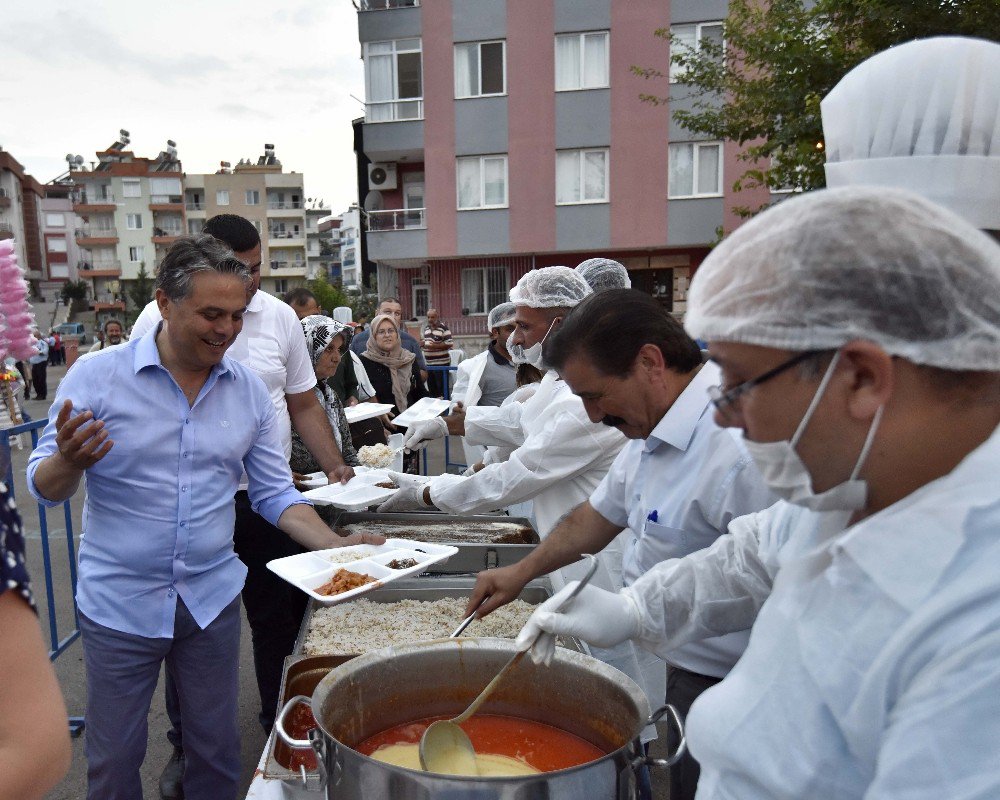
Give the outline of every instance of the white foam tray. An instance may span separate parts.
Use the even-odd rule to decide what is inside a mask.
[[[452,406],[452,400],[424,397],[419,400],[393,419],[392,423],[399,427],[408,427],[417,422],[431,419],[447,411]]]
[[[384,415],[392,411],[393,405],[389,404],[366,402],[362,402],[353,406],[345,407],[344,412],[348,423],[353,423]]]
[[[372,473],[367,475],[354,477],[346,484],[329,484],[303,492],[303,495],[317,505],[328,505],[345,510],[352,511],[362,510],[381,503],[390,498],[398,489],[378,487],[374,485],[379,480],[372,480]]]
[[[399,579],[419,574],[432,565],[446,560],[458,552],[458,547],[432,544],[406,539],[389,539],[382,545],[364,544],[300,554],[270,561],[267,565],[275,574],[303,591],[322,605],[329,606],[345,602]],[[340,568],[374,577],[374,582],[334,596],[321,595],[314,590],[328,581]],[[387,567],[392,560],[412,558],[418,562],[415,566],[400,570]],[[334,563],[330,560],[331,555],[340,558],[355,555],[357,560]]]

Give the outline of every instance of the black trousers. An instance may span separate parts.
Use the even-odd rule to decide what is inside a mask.
[[[47,395],[47,362],[45,361],[35,364],[31,364],[31,382],[35,393],[36,399],[46,399]]]
[[[427,386],[429,396],[439,398],[444,396],[444,388],[445,382],[448,378],[448,372],[436,370],[428,370]]]
[[[668,664],[666,701],[677,709],[682,719],[686,720],[689,711],[693,703],[702,692],[723,680],[685,670]],[[694,800],[700,771],[698,763],[687,750],[684,755],[670,770],[670,800]],[[675,727],[669,726],[668,742],[670,753],[674,752],[679,742]]]
[[[270,733],[276,717],[284,659],[293,652],[295,642],[309,599],[308,595],[278,577],[266,567],[267,561],[304,552],[303,548],[252,510],[247,493],[241,490],[235,495],[236,516],[234,532],[234,546],[237,555],[247,567],[248,573],[242,593],[242,599],[251,631],[255,670],[261,704],[259,720],[266,733]],[[181,746],[180,714],[176,691],[168,673],[166,683],[166,706],[172,726],[167,738],[176,746]]]

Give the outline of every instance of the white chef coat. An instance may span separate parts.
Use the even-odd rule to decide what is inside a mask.
[[[549,404],[567,393],[573,394],[553,370],[548,370],[532,396],[523,403],[512,403],[498,407],[478,406],[466,409],[466,414],[464,426],[466,439],[473,443],[487,446],[496,445],[517,448],[525,442],[527,421],[544,412]],[[584,413],[583,420],[592,425]]]
[[[731,519],[770,507],[778,498],[768,489],[735,431],[716,426],[707,390],[721,381],[718,365],[705,363],[645,440],[631,440],[620,453],[603,481],[589,501],[592,507],[612,524],[628,527],[634,533],[633,544],[623,554],[624,585],[630,585],[660,561],[682,557],[712,544],[726,529]],[[693,672],[722,679],[741,656],[749,636],[749,630],[687,644],[669,653],[666,662]],[[650,677],[656,686],[662,669]]]
[[[432,479],[429,485],[432,499],[437,507],[449,513],[464,514],[483,512],[532,499],[540,537],[545,537],[565,514],[590,497],[627,440],[618,430],[589,420],[582,402],[562,380],[552,380],[547,405],[537,415],[523,416],[523,442],[504,463],[492,464],[470,477],[443,475]],[[533,403],[541,390],[525,404],[515,403],[489,410],[503,411]]]
[[[266,292],[258,290],[252,297],[244,313],[242,330],[225,355],[250,368],[264,381],[278,417],[280,438],[287,458],[291,453],[291,424],[284,395],[301,393],[313,389],[317,381],[306,346],[302,326],[292,308]],[[162,319],[154,300],[144,308],[133,327],[132,338],[139,338]],[[245,481],[240,488],[245,488]]]
[[[946,798],[953,800],[1000,798],[1000,536],[1000,428],[951,473],[839,534],[817,534],[824,515],[782,502],[764,512],[733,521],[730,533],[708,550],[660,565],[627,589],[641,606],[643,644],[666,655],[678,643],[738,627],[757,616],[746,653],[727,678],[698,697],[688,717],[688,744],[701,765],[698,800],[767,798],[824,800]]]

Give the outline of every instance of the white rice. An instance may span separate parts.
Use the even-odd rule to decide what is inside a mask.
[[[368,548],[369,549],[353,550],[346,552],[340,552],[336,550],[331,551],[324,554],[325,559],[332,563],[337,564],[346,563],[363,559],[376,554],[376,550]]]
[[[358,458],[364,466],[378,469],[383,468],[387,468],[392,465],[394,458],[393,450],[384,444],[362,446],[358,451]]]
[[[462,621],[467,600],[460,598],[447,598],[433,601],[406,600],[390,603],[378,603],[364,599],[336,606],[315,609],[304,644],[304,653],[308,655],[330,654],[339,655],[358,655],[389,646],[447,637]],[[472,621],[463,636],[515,638],[536,607],[521,600],[515,600],[481,619]]]

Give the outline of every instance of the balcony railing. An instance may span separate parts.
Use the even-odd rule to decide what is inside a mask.
[[[193,211],[199,211],[205,209],[205,205],[204,201],[187,201],[185,204],[186,210]]]
[[[299,239],[304,238],[304,234],[300,231],[295,231],[273,230],[269,229],[268,234],[269,239]]]
[[[80,260],[77,264],[77,269],[81,271],[92,271],[115,270],[120,270],[121,266],[120,261],[116,259],[94,261]]]
[[[299,209],[303,208],[303,201],[285,201],[268,199],[267,203],[268,209],[272,210],[295,209]]]
[[[153,237],[179,237],[183,235],[183,230],[179,227],[160,227],[158,226],[153,228]]]
[[[419,0],[360,0],[360,10],[365,11],[384,10],[389,9],[418,7],[420,4]]]
[[[422,208],[414,209],[395,209],[365,212],[367,231],[393,231],[426,228],[426,209]]]
[[[97,227],[88,225],[75,229],[75,238],[117,238],[117,227]]]
[[[181,204],[184,202],[182,196],[174,195],[155,194],[150,196],[150,204]]]
[[[114,204],[115,200],[114,193],[109,191],[98,193],[92,193],[82,189],[73,194],[73,204],[84,205],[99,205]]]
[[[366,113],[365,118],[366,122],[371,123],[411,120],[420,120],[424,118],[422,98],[414,98],[372,102],[366,103]]]

